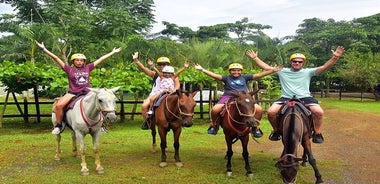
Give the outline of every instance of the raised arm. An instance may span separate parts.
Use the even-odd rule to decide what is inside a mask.
[[[163,73],[156,68],[154,64],[151,60],[148,60],[148,64],[150,67],[152,69],[157,73],[160,78],[164,77],[163,76]]]
[[[94,65],[95,67],[106,59],[113,55],[113,54],[117,53],[121,51],[121,50],[120,46],[119,48],[115,48],[110,52],[104,55],[95,61],[94,60]]]
[[[216,74],[210,71],[205,70],[201,65],[197,64],[195,64],[194,67],[196,69],[203,72],[204,73],[209,76],[217,80],[222,80],[222,75]]]
[[[273,67],[270,66],[259,58],[258,57],[258,52],[259,51],[255,52],[252,50],[248,50],[246,53],[251,59],[255,61],[258,66],[265,70],[273,70]]]
[[[140,62],[138,58],[139,54],[140,53],[136,52],[132,55],[133,57],[134,62],[137,64],[137,65],[139,69],[147,75],[153,78],[155,74],[155,71],[153,71],[147,68]]]
[[[59,58],[54,54],[46,49],[46,47],[45,47],[43,42],[40,43],[36,41],[35,42],[41,50],[54,60],[61,68],[64,68],[65,63]]]
[[[189,62],[187,61],[185,61],[184,66],[185,67],[183,67],[176,72],[173,77],[173,78],[177,78],[181,72],[182,72],[189,67]]]
[[[266,70],[263,72],[256,74],[253,75],[253,79],[257,79],[271,74],[281,70],[282,68],[282,66],[277,66],[273,67],[270,67],[273,69],[269,70]]]
[[[324,65],[317,67],[316,73],[319,75],[319,74],[328,69],[332,67],[336,62],[344,53],[345,51],[343,46],[338,46],[335,51],[333,50],[331,50],[333,54],[333,55]]]

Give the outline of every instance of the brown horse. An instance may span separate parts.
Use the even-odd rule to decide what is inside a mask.
[[[281,108],[279,112],[280,120],[280,129],[282,129],[282,142],[284,147],[280,158],[276,159],[277,161],[276,166],[279,170],[284,183],[294,183],[299,169],[299,161],[303,161],[301,165],[305,166],[308,160],[313,168],[315,175],[316,179],[316,183],[323,183],[322,177],[317,167],[315,158],[312,153],[311,146],[311,136],[313,124],[312,122],[311,113],[304,105],[300,100],[296,98],[292,98],[285,103]],[[303,158],[297,158],[298,147],[301,144],[303,148]]]
[[[153,117],[151,117],[151,127],[150,125],[153,144],[153,152],[157,151],[156,150],[156,130],[155,125],[157,125],[159,134],[161,141],[160,147],[161,149],[161,162],[159,165],[161,168],[167,166],[166,157],[167,140],[166,139],[167,133],[171,130],[173,131],[174,139],[174,143],[175,153],[174,158],[176,162],[177,167],[182,167],[183,165],[180,159],[179,152],[180,142],[179,144],[179,139],[182,130],[182,126],[187,127],[191,127],[193,123],[194,108],[196,105],[196,101],[192,98],[196,95],[197,91],[193,92],[194,93],[182,92],[177,90],[177,91],[164,97],[157,108],[155,109]]]
[[[228,176],[232,175],[231,159],[233,155],[232,145],[237,141],[240,140],[242,145],[243,150],[242,155],[244,159],[245,163],[246,175],[252,178],[253,174],[248,160],[249,156],[247,147],[249,139],[250,128],[256,129],[258,125],[258,121],[254,120],[255,110],[255,100],[253,96],[256,92],[239,92],[231,93],[234,97],[229,100],[226,104],[225,109],[222,113],[221,126],[223,129],[227,146],[226,158],[227,158],[226,172]]]

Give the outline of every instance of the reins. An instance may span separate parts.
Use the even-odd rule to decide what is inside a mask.
[[[236,100],[236,99],[231,103],[230,104],[227,102],[225,103],[227,115],[228,115],[227,121],[230,126],[232,130],[238,133],[238,136],[242,136],[246,134],[249,130],[249,127],[247,126],[241,131],[237,129],[233,126],[232,122],[234,122],[241,125],[245,125],[245,123],[243,122],[238,121],[233,118],[230,111],[230,105],[232,105],[234,103],[239,114],[239,116],[246,117],[254,117],[254,116],[256,112],[256,108],[254,108],[254,112],[252,114],[248,114],[242,113],[240,109]]]
[[[84,111],[83,102],[85,97],[83,97],[80,101],[80,110],[81,116],[83,120],[86,124],[89,129],[90,133],[92,131],[91,128],[95,126],[99,123],[103,121],[104,119],[104,115],[103,113],[107,114],[107,113],[111,112],[115,112],[116,110],[112,109],[114,110],[103,109],[98,102],[98,97],[99,96],[95,95],[95,100],[96,110],[97,110],[102,113],[99,113],[99,116],[97,120],[89,119],[91,118],[86,117],[86,115]]]
[[[165,98],[165,106],[167,111],[172,115],[178,119],[181,119],[182,121],[182,117],[181,116],[186,116],[191,117],[195,114],[193,113],[185,113],[181,110],[180,105],[180,98],[177,94],[177,105],[180,116],[176,115],[176,114],[171,111],[168,105],[168,97]]]

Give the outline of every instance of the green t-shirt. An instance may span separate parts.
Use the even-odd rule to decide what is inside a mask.
[[[283,68],[282,70],[277,72],[278,77],[279,76],[281,86],[282,96],[280,97],[291,98],[295,95],[298,99],[299,98],[311,97],[311,93],[309,89],[310,87],[310,82],[312,77],[317,75],[316,70],[318,69],[316,68],[306,68],[295,72],[290,70],[292,69],[290,68]]]

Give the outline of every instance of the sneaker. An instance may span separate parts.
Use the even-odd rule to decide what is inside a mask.
[[[53,130],[52,129],[52,134],[57,135],[61,133],[62,124],[61,126],[61,124],[57,124]]]
[[[263,135],[263,133],[259,127],[257,130],[256,128],[256,132],[252,132],[253,136],[256,138],[261,138]]]
[[[215,131],[213,127],[210,127],[207,132],[209,133],[207,134],[210,134],[215,135]]]
[[[147,114],[152,115],[153,113],[152,109],[151,111],[150,109],[147,113]]]
[[[320,144],[324,142],[324,139],[321,133],[319,134],[313,134],[312,138],[313,136],[312,140],[315,144],[316,143]]]
[[[279,133],[273,132],[269,135],[269,140],[273,141],[277,141],[281,140],[281,135]]]
[[[146,118],[141,126],[141,129],[144,130],[148,130],[149,128],[149,120],[147,119]]]
[[[106,127],[104,126],[102,126],[101,129],[101,133],[106,134],[108,133],[108,131]]]

